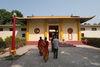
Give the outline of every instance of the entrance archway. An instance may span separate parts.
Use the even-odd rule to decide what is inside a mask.
[[[53,36],[57,36],[58,40],[59,38],[59,26],[57,25],[54,26],[54,25],[51,26],[50,24],[49,29],[49,40],[51,40]]]

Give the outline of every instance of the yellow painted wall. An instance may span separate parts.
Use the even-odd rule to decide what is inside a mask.
[[[38,41],[40,36],[44,39],[45,29],[45,20],[31,20],[30,24],[29,25],[29,29],[30,27],[29,32],[29,41]],[[39,28],[40,29],[40,33],[36,34],[35,35],[34,30],[35,28]]]
[[[60,41],[63,41],[63,20],[61,20],[60,23]]]
[[[79,19],[77,23],[78,31],[78,40],[81,41],[81,32],[80,27],[81,29],[80,25],[80,21]]]
[[[26,41],[29,41],[29,23],[30,23],[28,19],[27,21],[27,26],[26,37]]]
[[[48,29],[47,24],[47,20],[45,20],[45,37],[47,37],[47,27]]]
[[[65,41],[77,41],[78,40],[78,27],[77,27],[77,20],[68,20],[67,18],[66,20],[62,20],[62,22],[60,21],[59,24],[57,24],[59,26],[59,40],[61,41],[61,39],[65,39]],[[44,39],[45,35],[47,37],[47,41],[49,39],[49,31],[48,30],[49,29],[49,25],[52,25],[52,24],[48,24],[48,21],[45,20],[31,20],[29,25],[29,41],[38,41],[40,36]],[[73,39],[72,40],[68,40],[68,32],[67,31],[68,28],[72,28],[73,29],[73,33],[72,33]],[[35,28],[39,28],[40,29],[40,33],[39,34],[35,34],[34,31]],[[62,24],[62,28],[61,28],[61,24]],[[62,37],[61,37],[61,33],[62,33]],[[62,32],[61,32],[61,29],[62,29]],[[55,26],[56,24],[54,24]],[[45,25],[47,25],[45,26]],[[47,27],[47,28],[46,27]],[[46,28],[46,29],[45,29]]]
[[[77,20],[63,20],[63,39],[65,39],[65,41],[78,41],[78,35],[77,24]],[[71,40],[68,39],[68,31],[67,33],[68,28],[72,28],[73,30],[73,34],[72,32],[73,39]]]

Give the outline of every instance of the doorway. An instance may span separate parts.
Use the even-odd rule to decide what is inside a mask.
[[[51,40],[53,36],[57,36],[58,40],[59,38],[59,30],[58,26],[49,26],[49,40]]]

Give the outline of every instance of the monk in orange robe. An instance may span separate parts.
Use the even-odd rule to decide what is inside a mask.
[[[42,48],[43,54],[43,58],[45,61],[46,62],[47,62],[49,54],[48,46],[49,44],[47,40],[47,39],[46,37],[44,41],[42,41]]]
[[[40,56],[42,56],[42,42],[43,40],[41,36],[40,39],[38,42],[38,47]]]

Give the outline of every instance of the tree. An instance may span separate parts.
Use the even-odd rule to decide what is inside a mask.
[[[0,24],[4,24],[8,23],[12,21],[12,17],[10,12],[5,10],[6,9],[0,9]]]
[[[91,25],[89,22],[87,25]]]
[[[97,23],[92,24],[95,25],[97,25]]]
[[[84,25],[87,25],[87,23],[84,23]]]
[[[17,10],[13,10],[12,12],[11,10],[12,17],[14,12],[18,15],[15,17],[23,17],[23,14]],[[25,23],[19,22],[21,21],[16,20],[16,24],[24,25],[23,24]]]
[[[97,24],[100,25],[100,23]]]
[[[84,25],[92,25],[89,23],[84,23]]]
[[[14,12],[17,14],[17,17],[23,17],[23,14],[17,10],[12,10],[14,11],[11,11],[12,16]]]
[[[3,25],[8,24],[6,25],[11,24],[9,25],[13,24],[13,13],[15,12],[17,15],[17,17],[23,17],[23,14],[17,10],[14,10],[10,12],[5,10],[6,9],[0,9],[0,25]],[[20,24],[21,25],[26,24],[21,22],[20,21],[16,20],[16,24]]]

